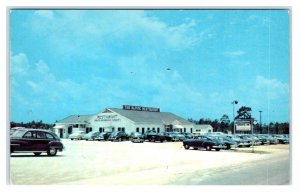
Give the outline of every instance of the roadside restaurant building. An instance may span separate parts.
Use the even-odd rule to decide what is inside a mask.
[[[93,131],[97,131],[101,132],[108,131],[124,131],[129,134],[132,132],[138,132],[143,134],[149,130],[153,130],[159,133],[173,131],[194,133],[193,132],[195,128],[195,124],[184,119],[172,113],[166,112],[161,112],[159,108],[136,106],[127,105],[123,105],[122,109],[116,108],[107,108],[99,113],[92,115],[72,115],[61,120],[56,122],[54,128],[53,127],[55,133],[62,138],[68,138],[71,133],[78,131],[83,131],[87,133]]]

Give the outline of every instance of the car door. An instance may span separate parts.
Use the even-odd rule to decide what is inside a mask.
[[[33,151],[35,147],[36,133],[36,131],[27,131],[22,137],[22,139],[20,139],[20,146],[16,149],[14,150],[19,151]]]
[[[49,143],[51,140],[48,138],[47,138],[46,134],[48,133],[41,131],[37,131],[36,136],[36,140],[34,150],[39,151],[46,151]]]

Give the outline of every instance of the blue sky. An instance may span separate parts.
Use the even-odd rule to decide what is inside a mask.
[[[120,108],[123,104],[158,107],[165,112],[172,112],[184,118],[192,118],[198,120],[202,118],[219,119],[226,113],[232,120],[232,100],[238,100],[235,110],[242,106],[251,106],[253,118],[259,119],[259,110],[263,110],[262,123],[290,121],[290,18],[288,10],[12,10],[10,16],[10,121],[24,122],[35,120],[51,123],[73,114],[94,114],[108,107]]]

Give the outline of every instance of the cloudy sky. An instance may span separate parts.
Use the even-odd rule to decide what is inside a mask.
[[[289,121],[290,117],[290,22],[289,12],[285,10],[12,10],[10,14],[10,115],[11,121],[24,122],[35,120],[51,123],[71,115],[97,113],[108,107],[120,108],[123,104],[154,107],[158,107],[164,112],[172,112],[184,118],[192,118],[197,120],[201,118],[220,119],[225,113],[232,119],[233,108],[231,101],[238,100],[235,110],[243,106],[251,107],[253,117],[259,120],[259,110],[263,110],[262,123]]]

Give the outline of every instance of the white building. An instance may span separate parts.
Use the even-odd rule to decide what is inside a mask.
[[[203,134],[213,132],[213,127],[211,125],[207,124],[197,124],[194,126],[195,128],[193,132],[195,134]]]
[[[106,131],[125,131],[126,133],[137,132],[144,133],[148,130],[154,130],[159,133],[163,132],[172,131],[188,132],[193,133],[194,127],[195,129],[195,124],[188,121],[174,114],[167,112],[160,112],[159,108],[144,107],[136,106],[123,105],[123,109],[113,108],[106,108],[101,112],[94,115],[73,115],[59,121],[55,123],[54,132],[62,138],[68,138],[68,136],[74,132],[79,130],[84,131],[87,133],[91,131],[97,131],[101,132]]]

